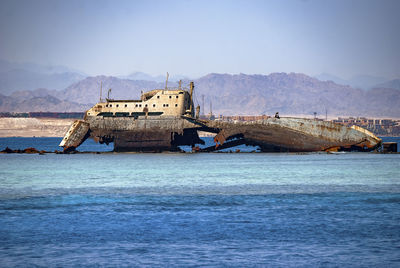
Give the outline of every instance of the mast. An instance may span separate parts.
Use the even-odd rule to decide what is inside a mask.
[[[210,118],[211,118],[213,114],[212,113],[212,102],[210,99]]]
[[[169,73],[167,72],[166,82],[165,89],[165,90],[169,89],[167,87],[168,83]]]
[[[194,86],[194,82],[190,82],[190,109],[189,109],[191,114],[193,114],[193,96]]]
[[[205,109],[204,98],[204,94],[202,94],[202,113],[200,114],[205,115]]]
[[[98,101],[102,102],[102,82],[101,80],[100,94],[100,100]]]

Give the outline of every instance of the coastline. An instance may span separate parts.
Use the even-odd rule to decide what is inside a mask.
[[[66,119],[44,118],[0,118],[0,138],[13,137],[64,137],[65,134],[70,126],[76,119]],[[216,134],[201,131],[199,133],[199,137],[212,137]]]
[[[0,137],[64,137],[65,134],[70,126],[76,119],[67,119],[45,118],[12,118],[5,117],[0,119]],[[216,134],[200,131],[199,132],[199,137],[214,137]],[[380,137],[400,137],[399,135],[377,135]]]
[[[63,137],[67,131],[69,127],[75,119],[69,119],[37,118],[0,118],[0,137]]]

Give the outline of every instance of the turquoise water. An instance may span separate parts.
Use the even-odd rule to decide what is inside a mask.
[[[142,154],[132,153],[117,153],[95,154],[90,153],[69,155],[47,154],[0,154],[0,267],[27,266],[249,266],[275,266],[282,267],[315,266],[398,267],[400,262],[400,154],[345,153],[341,154],[281,154],[247,153],[237,154],[205,153],[201,154],[183,153]],[[18,139],[12,142],[18,145]]]

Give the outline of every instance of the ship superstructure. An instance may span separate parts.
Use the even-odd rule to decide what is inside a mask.
[[[116,100],[107,98],[104,102],[100,102],[95,105],[86,112],[86,116],[119,117],[133,117],[136,119],[140,116],[178,116],[185,115],[193,116],[193,104],[189,92],[183,89],[171,90],[164,90],[159,89],[143,93],[140,100]]]

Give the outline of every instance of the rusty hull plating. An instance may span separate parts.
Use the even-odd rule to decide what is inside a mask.
[[[351,150],[362,151],[370,151],[380,146],[382,141],[371,132],[356,126],[348,127],[331,122],[298,118],[270,118],[249,122],[231,122],[207,120],[201,120],[194,118],[193,91],[194,86],[191,82],[189,92],[180,88],[173,90],[154,90],[143,94],[140,100],[119,101],[115,100],[108,100],[97,104],[87,111],[84,120],[77,120],[73,123],[60,144],[67,151],[74,150],[88,138],[93,138],[96,142],[107,143],[114,142],[114,151],[121,152],[150,152],[173,151],[179,150],[178,146],[188,145],[198,149],[196,145],[205,143],[198,137],[198,131],[204,131],[217,134],[214,139],[216,146],[195,150],[208,152],[231,147],[241,144],[257,146],[264,152],[305,152]]]
[[[222,130],[214,137],[215,142],[222,145],[228,140],[243,139],[244,144],[260,146],[261,151],[268,152],[307,152],[348,150],[365,151],[370,151],[381,145],[381,140],[370,132],[363,129],[351,128],[331,122],[297,118],[269,118],[252,122],[239,122],[235,123],[223,122],[209,122],[208,125]]]

